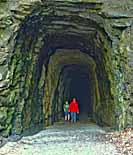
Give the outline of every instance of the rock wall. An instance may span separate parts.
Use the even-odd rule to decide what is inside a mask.
[[[112,1],[108,0],[85,0],[81,1],[73,0],[62,0],[58,1],[54,0],[48,0],[44,1],[38,0],[23,0],[19,1],[3,0],[0,3],[0,86],[0,129],[1,135],[6,136],[10,134],[19,134],[28,129],[35,126],[39,126],[42,128],[51,122],[50,117],[52,112],[51,109],[53,102],[55,91],[51,94],[47,91],[51,88],[55,90],[59,79],[53,79],[54,75],[49,77],[49,72],[53,72],[48,66],[50,57],[55,53],[54,49],[56,49],[63,40],[62,35],[71,34],[81,39],[77,39],[73,38],[74,42],[79,41],[78,45],[70,45],[74,47],[78,47],[84,51],[88,49],[90,56],[94,59],[97,66],[96,74],[98,79],[97,93],[100,94],[95,97],[97,104],[94,108],[96,111],[95,116],[98,122],[107,122],[108,115],[112,119],[110,125],[118,129],[126,128],[124,127],[133,125],[132,82],[132,39],[132,32],[133,28],[132,23],[132,13],[131,11],[132,1],[130,0],[128,2],[123,0],[120,4],[117,0]],[[106,79],[108,81],[106,86],[103,81]],[[61,108],[57,107],[57,113]],[[54,84],[50,85],[51,80]],[[53,74],[57,74],[56,70]],[[108,93],[106,97],[106,89]],[[56,43],[53,42],[57,39]]]

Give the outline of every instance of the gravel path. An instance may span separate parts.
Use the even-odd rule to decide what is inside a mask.
[[[115,146],[109,142],[102,140],[102,135],[106,132],[98,126],[94,124],[85,124],[79,123],[73,124],[69,123],[63,124],[64,123],[60,124],[57,124],[53,126],[47,128],[47,130],[44,130],[32,136],[23,137],[22,139],[17,142],[9,142],[4,146],[0,149],[0,155],[118,155],[117,151]]]

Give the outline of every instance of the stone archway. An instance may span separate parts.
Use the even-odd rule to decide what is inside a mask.
[[[52,64],[56,66],[58,64],[54,64],[54,60],[50,61],[53,54],[59,51],[58,49],[62,49],[69,48],[67,49],[77,48],[83,53],[87,54],[94,59],[97,67],[96,70],[96,76],[92,77],[93,81],[97,76],[99,84],[95,84],[97,88],[95,87],[96,91],[99,95],[96,94],[93,102],[98,105],[93,107],[98,110],[94,110],[95,116],[98,120],[99,123],[105,122],[108,124],[109,120],[107,121],[107,117],[110,118],[110,125],[114,125],[112,123],[114,119],[113,111],[114,107],[113,102],[111,98],[110,85],[111,84],[108,80],[110,80],[111,76],[109,78],[108,72],[112,70],[109,67],[107,71],[106,65],[110,65],[108,64],[111,63],[110,57],[106,58],[106,53],[104,56],[103,49],[98,41],[96,47],[92,45],[96,43],[96,38],[100,37],[100,31],[86,30],[88,37],[84,34],[82,34],[82,30],[80,35],[75,32],[77,25],[73,31],[68,29],[68,33],[64,32],[63,35],[59,33],[64,30],[61,28],[58,34],[56,29],[53,29],[52,35],[48,26],[47,32],[41,40],[45,44],[41,48],[39,53],[36,53],[36,48],[34,47],[35,53],[32,50],[31,53],[27,51],[29,48],[32,49],[32,45],[34,46],[37,44],[37,40],[32,38],[23,42],[22,46],[25,46],[26,49],[20,50],[20,54],[19,52],[13,55],[12,61],[17,59],[14,56],[18,57],[18,53],[22,58],[20,64],[20,68],[18,64],[18,67],[23,70],[21,72],[19,69],[18,76],[22,78],[22,89],[19,82],[17,82],[17,87],[19,87],[19,90],[17,90],[18,97],[19,101],[17,101],[16,106],[20,108],[18,102],[23,105],[18,114],[15,112],[16,121],[14,121],[14,130],[21,128],[17,125],[23,126],[23,130],[27,129],[34,124],[38,124],[42,122],[46,123],[45,126],[51,122],[52,110],[52,105],[51,105],[53,101],[54,93],[58,80],[53,79],[59,79],[55,77],[60,74],[60,67],[56,71],[52,71],[52,67],[47,64]],[[62,55],[63,59],[62,63],[67,60],[71,65],[75,63],[76,59],[72,55],[68,60],[66,55],[69,55],[69,52],[66,53],[68,54]],[[107,80],[107,85],[108,86],[103,86],[104,82],[103,80]],[[78,63],[80,63],[83,54],[79,54],[80,57]],[[92,24],[90,27],[94,24],[91,20],[87,22]],[[21,33],[25,34],[23,27]],[[43,100],[43,95],[45,101],[42,105]],[[100,95],[101,100],[97,101]],[[42,90],[44,86],[47,90]],[[82,61],[83,63],[85,60],[85,56]],[[24,64],[29,63],[28,67]],[[29,36],[31,32],[25,31],[29,34]],[[90,41],[91,37],[95,39]],[[19,44],[17,41],[16,45],[18,46]],[[75,59],[75,60],[71,60],[71,57]],[[28,84],[24,83],[24,81],[28,82]],[[111,115],[105,115],[105,113],[110,114]],[[29,82],[28,78],[31,78]],[[29,117],[27,119],[27,113]],[[47,106],[46,109],[43,107]],[[84,28],[79,28],[84,30]],[[77,54],[75,52],[73,55]],[[50,75],[48,74],[50,70]],[[105,104],[105,109],[103,108]],[[14,66],[14,63],[11,64]],[[43,67],[44,71],[42,72]],[[41,84],[41,89],[40,86],[40,82]],[[100,89],[100,92],[97,90]],[[41,35],[40,33],[37,35]],[[42,95],[38,94],[42,93]],[[108,105],[108,111],[107,107]]]
[[[66,96],[65,95],[63,99],[62,96],[64,95],[63,93],[60,97],[62,87],[65,88],[63,87],[65,86],[60,86],[60,80],[58,80],[61,76],[63,77],[62,80],[64,80],[67,82],[67,79],[68,81],[70,77],[68,76],[64,79],[64,75],[62,75],[62,73],[63,71],[64,73],[69,66],[72,70],[74,67],[74,66],[78,66],[79,64],[80,74],[77,75],[79,76],[83,74],[84,75],[84,73],[88,75],[90,74],[92,80],[90,81],[94,80],[95,81],[92,85],[92,100],[94,108],[93,109],[94,115],[99,112],[95,109],[100,105],[100,100],[99,91],[95,68],[96,65],[93,59],[91,58],[86,54],[84,54],[78,50],[72,50],[68,49],[70,50],[57,50],[60,51],[56,53],[52,56],[51,56],[48,67],[47,79],[46,80],[48,85],[45,87],[45,91],[44,91],[47,95],[44,96],[44,101],[43,105],[44,109],[44,113],[47,121],[48,115],[52,116],[52,113],[56,110],[56,113],[58,113],[62,111],[62,105],[64,101],[64,98],[68,100],[70,98],[66,98]],[[55,104],[55,93],[57,88],[59,93],[59,94],[57,102]],[[55,109],[51,108],[53,107],[57,106],[57,110]],[[82,72],[83,70],[85,72],[83,73]],[[69,91],[69,90],[70,89],[66,90]],[[48,124],[48,122],[45,123]],[[51,110],[53,109],[54,111]],[[60,98],[61,96],[61,100]]]
[[[97,2],[71,2],[62,1],[58,2],[52,1],[48,1],[43,3],[30,4],[30,7],[24,4],[20,4],[30,11],[26,13],[20,21],[21,24],[19,28],[10,39],[9,46],[12,50],[10,53],[8,61],[8,73],[4,85],[2,85],[2,91],[1,95],[3,99],[2,104],[7,105],[2,107],[2,113],[5,119],[5,125],[1,124],[2,133],[6,135],[13,133],[20,133],[34,126],[39,126],[42,128],[52,120],[45,120],[45,115],[43,110],[46,104],[46,101],[49,101],[49,105],[53,105],[54,94],[59,93],[60,88],[55,89],[52,99],[45,99],[49,94],[46,88],[50,88],[48,77],[50,71],[48,66],[50,59],[57,51],[59,49],[63,50],[67,48],[70,49],[78,49],[81,53],[86,54],[94,59],[96,66],[96,71],[95,71],[98,83],[97,86],[100,91],[98,92],[100,97],[100,101],[99,104],[97,98],[94,98],[98,105],[95,110],[96,112],[95,116],[98,122],[106,124],[108,115],[113,123],[108,123],[112,126],[118,129],[123,128],[128,124],[132,124],[132,120],[127,121],[130,108],[127,93],[125,92],[131,89],[126,87],[128,82],[126,70],[129,66],[127,61],[128,57],[127,55],[129,49],[128,42],[129,36],[126,41],[124,37],[130,35],[129,31],[131,23],[129,19],[130,15],[125,17],[129,21],[129,25],[124,24],[122,25],[121,19],[124,16],[120,15],[108,14],[104,7],[109,3]],[[47,115],[51,115],[50,110]],[[58,95],[55,95],[57,101]],[[125,60],[122,55],[127,58]],[[53,82],[57,82],[53,78]],[[5,98],[9,99],[5,102]],[[52,78],[56,76],[51,76]]]

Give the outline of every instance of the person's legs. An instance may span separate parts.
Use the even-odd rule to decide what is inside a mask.
[[[74,111],[73,118],[74,122],[76,122],[76,117],[77,113],[75,112]]]
[[[69,121],[70,117],[70,116],[69,112],[66,112],[66,120]]]
[[[69,122],[70,118],[70,113],[68,111],[68,118],[67,118]]]
[[[65,121],[67,121],[67,112],[64,112],[65,117]]]
[[[73,117],[74,113],[72,111],[71,113],[71,122],[75,121],[74,120],[74,115]]]

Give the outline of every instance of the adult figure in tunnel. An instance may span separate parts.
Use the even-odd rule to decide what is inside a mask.
[[[64,108],[65,121],[69,121],[70,120],[69,107],[68,101],[66,101],[63,108]]]
[[[69,111],[71,115],[71,122],[76,122],[77,120],[77,112],[79,115],[79,110],[78,101],[77,103],[76,98],[73,98],[73,99],[69,106]]]

